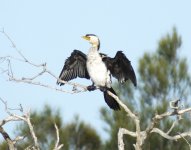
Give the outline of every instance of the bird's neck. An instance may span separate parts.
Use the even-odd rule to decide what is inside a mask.
[[[89,52],[92,53],[100,53],[98,51],[98,47],[97,46],[93,46],[93,44],[91,48],[90,46]]]
[[[92,44],[92,46],[93,48],[98,50],[98,44]]]
[[[90,48],[88,54],[87,58],[88,56],[88,59],[94,59],[98,57],[99,55],[98,48],[93,46],[91,47]]]
[[[98,41],[90,42],[90,43],[92,46],[93,47],[97,49],[98,51],[100,47],[100,43],[98,39]]]

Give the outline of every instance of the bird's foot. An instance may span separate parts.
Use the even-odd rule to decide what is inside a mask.
[[[105,87],[99,87],[99,89],[103,92],[104,92],[108,89]]]
[[[87,85],[87,89],[88,91],[92,91],[96,90],[96,86],[92,85],[88,86]]]

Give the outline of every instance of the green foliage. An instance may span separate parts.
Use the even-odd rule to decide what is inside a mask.
[[[185,58],[181,58],[179,54],[182,42],[180,35],[179,37],[176,30],[174,27],[172,34],[168,34],[160,40],[156,52],[152,53],[146,52],[143,56],[139,61],[139,66],[137,76],[139,75],[138,89],[136,89],[129,83],[123,86],[116,85],[118,94],[121,98],[127,104],[129,108],[135,112],[139,112],[141,127],[142,130],[145,130],[148,125],[151,121],[155,113],[159,114],[165,112],[169,110],[169,101],[179,98],[186,104],[186,100],[188,96],[191,96],[189,92],[191,89],[191,83],[190,76],[188,72],[188,66]],[[105,145],[105,150],[117,150],[117,134],[119,127],[123,127],[129,129],[127,130],[135,131],[135,126],[131,119],[127,117],[126,113],[122,111],[118,112],[110,112],[110,110],[106,110],[105,108],[101,108],[101,114],[102,118],[107,126],[107,130],[110,136],[108,140]],[[184,149],[188,149],[188,145],[185,141],[181,139],[176,142],[167,140],[154,132],[147,140],[144,146],[144,149],[149,150],[170,150],[172,149],[177,150]],[[188,115],[184,115],[182,121],[181,119],[171,133],[171,135],[175,135],[179,132],[187,131],[190,127],[190,120]],[[177,117],[171,117],[163,120],[156,126],[166,132],[171,128],[173,121],[177,121]],[[125,145],[125,149],[134,150],[133,143],[135,143],[135,139],[129,136],[124,136]],[[135,101],[134,94],[136,94],[136,99]]]
[[[101,142],[100,138],[95,130],[89,125],[88,125],[81,121],[82,122],[80,122],[78,117],[75,117],[75,120],[67,125],[66,125],[62,131],[64,133],[61,135],[65,135],[68,141],[69,142],[67,142],[70,148],[70,149],[79,150],[100,150],[101,148]]]
[[[5,141],[1,143],[0,144],[0,150],[8,150],[8,146],[6,142]]]

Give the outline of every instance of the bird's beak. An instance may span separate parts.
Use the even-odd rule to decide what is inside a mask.
[[[82,38],[89,41],[90,39],[90,37],[86,36],[82,36]]]

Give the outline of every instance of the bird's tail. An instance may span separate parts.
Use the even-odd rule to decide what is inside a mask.
[[[120,107],[116,100],[106,92],[109,91],[114,94],[116,95],[116,94],[112,87],[111,88],[107,88],[107,90],[103,91],[104,95],[104,97],[105,101],[110,108],[114,110],[120,110]]]

